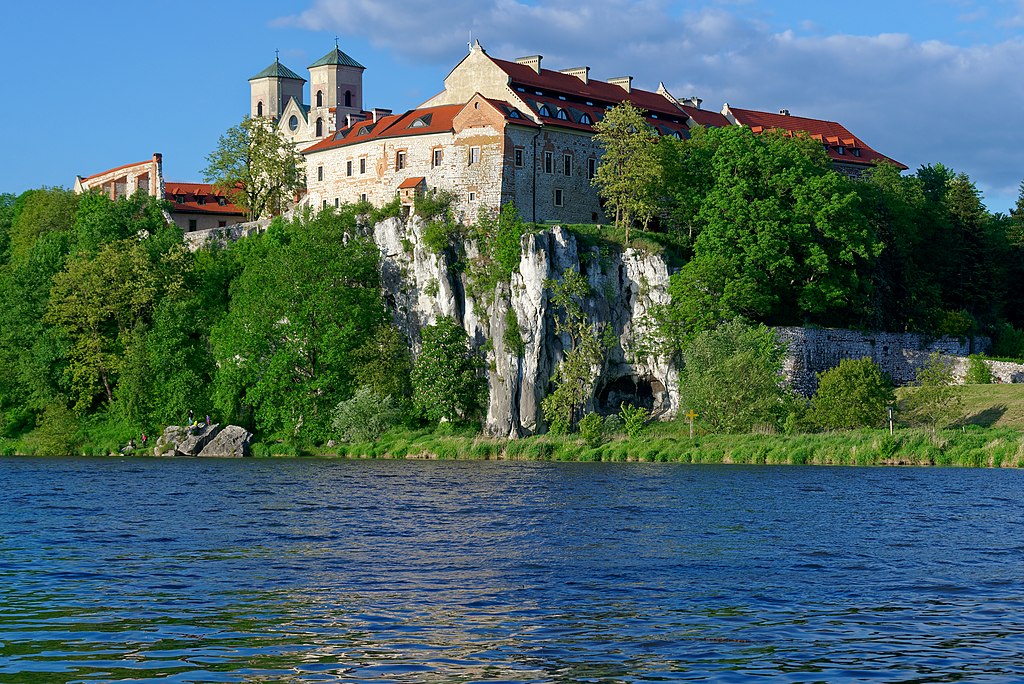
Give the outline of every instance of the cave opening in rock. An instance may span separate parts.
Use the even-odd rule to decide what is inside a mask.
[[[603,415],[617,414],[623,404],[630,404],[648,409],[651,413],[656,414],[669,408],[669,399],[667,389],[661,381],[652,376],[642,376],[631,375],[620,377],[604,386],[598,395],[596,411]]]

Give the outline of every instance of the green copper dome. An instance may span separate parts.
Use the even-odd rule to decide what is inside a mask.
[[[278,78],[304,81],[306,80],[282,64],[277,59],[276,61],[259,73],[249,79],[251,81],[266,78]]]
[[[310,69],[321,66],[334,65],[338,65],[365,69],[365,67],[353,59],[336,47],[336,49],[330,52],[309,66]]]

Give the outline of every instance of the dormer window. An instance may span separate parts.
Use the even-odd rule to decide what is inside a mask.
[[[681,134],[677,131],[675,131],[671,134],[676,140],[681,140],[682,138]]]
[[[591,125],[593,122],[591,118],[588,114],[584,113],[580,115],[579,123],[587,125]]]
[[[653,113],[650,115],[652,119],[658,119],[658,115]]]
[[[425,127],[429,126],[432,120],[432,114],[428,113],[417,118],[407,127],[412,128],[418,128]]]
[[[562,101],[566,101],[566,97],[562,95],[560,95],[559,94],[558,99]]]
[[[509,113],[509,118],[519,119],[521,116],[517,110],[511,110]]]
[[[560,120],[569,120],[569,117],[567,113],[564,109],[558,109],[556,113],[556,118]]]
[[[538,111],[538,114],[543,117],[551,117],[551,111],[546,104],[542,105]]]
[[[175,202],[180,204],[184,202],[184,196],[181,194],[176,194],[175,197]]]
[[[594,103],[591,101],[586,101],[586,105],[590,106],[594,106]]]
[[[541,96],[543,95],[543,92],[538,90],[534,92],[536,95]]]
[[[226,198],[222,197],[218,197],[217,200],[219,206],[226,206],[227,203]]]
[[[845,151],[846,149],[844,146],[840,145],[841,146],[837,146],[836,150],[839,155],[845,155]]]
[[[197,201],[199,205],[204,205],[206,204],[206,200],[205,196],[197,196]]]
[[[855,157],[860,157],[861,155],[861,150],[858,148],[853,148],[852,147],[851,152]]]
[[[519,92],[524,93],[526,92],[524,88],[520,87],[518,87],[515,89]]]

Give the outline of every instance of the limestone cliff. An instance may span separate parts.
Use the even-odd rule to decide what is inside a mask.
[[[668,269],[661,257],[630,249],[620,251],[581,246],[570,232],[559,227],[522,237],[520,266],[509,283],[499,283],[495,292],[469,298],[465,273],[451,264],[452,255],[435,255],[422,244],[423,221],[413,215],[406,221],[393,217],[375,225],[373,235],[383,254],[383,283],[386,297],[395,311],[396,321],[417,347],[421,329],[443,315],[451,316],[463,326],[475,347],[485,354],[488,365],[489,401],[485,429],[502,436],[522,436],[544,430],[539,402],[547,394],[550,378],[571,341],[556,333],[546,280],[558,280],[571,268],[586,276],[592,293],[584,305],[591,322],[603,324],[614,333],[615,341],[602,365],[594,369],[592,410],[611,414],[626,397],[664,416],[675,414],[679,398],[677,374],[668,361],[650,351],[650,309],[667,301]],[[519,331],[506,330],[511,307]],[[475,245],[466,244],[467,258],[474,258]],[[518,337],[522,345],[505,343]]]

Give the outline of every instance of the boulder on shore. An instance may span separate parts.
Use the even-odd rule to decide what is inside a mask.
[[[253,434],[243,428],[233,425],[228,425],[219,431],[206,445],[197,456],[204,457],[228,458],[233,457],[246,457],[250,455],[249,448]]]
[[[157,440],[153,454],[159,456],[214,457],[243,457],[249,455],[249,448],[253,435],[243,428],[234,425],[222,426],[215,424],[208,426],[200,424],[192,427],[184,426],[168,426]]]

